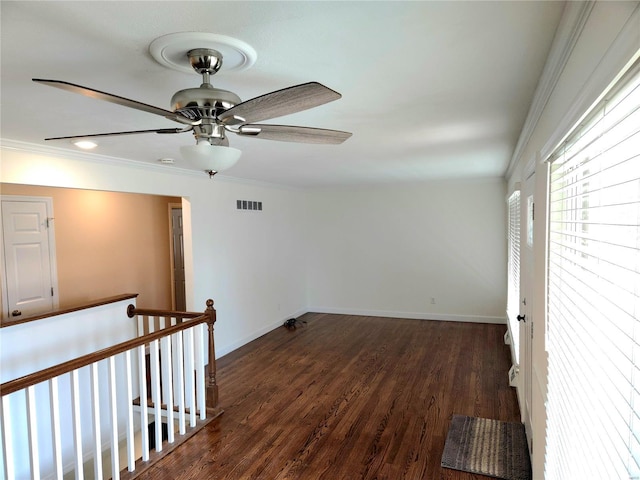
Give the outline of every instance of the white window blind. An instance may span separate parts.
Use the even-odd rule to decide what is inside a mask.
[[[551,157],[549,213],[548,318],[547,347],[549,358],[545,479],[635,479],[640,478],[640,299],[640,75],[636,69],[625,76]]]
[[[519,325],[517,319],[519,312],[520,282],[520,191],[514,191],[508,199],[508,269],[507,316],[510,324],[511,340],[515,357],[515,363],[519,363]]]

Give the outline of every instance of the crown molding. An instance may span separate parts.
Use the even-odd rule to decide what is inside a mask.
[[[555,150],[585,117],[589,115],[593,109],[611,90],[622,77],[633,68],[637,68],[636,64],[640,58],[640,39],[638,27],[640,26],[640,4],[639,2],[613,42],[609,47],[603,57],[574,98],[567,111],[558,124],[554,132],[539,151],[538,161],[546,161]]]
[[[4,150],[10,150],[49,157],[95,163],[124,167],[135,168],[152,171],[167,173],[172,173],[190,176],[202,176],[201,172],[182,168],[171,165],[156,164],[128,159],[60,148],[2,138],[0,141],[0,147]]]
[[[196,178],[202,180],[210,180],[207,175],[200,171],[182,168],[174,165],[165,165],[97,154],[54,147],[2,138],[0,138],[0,149],[17,151],[35,155],[107,165],[151,171]],[[262,181],[230,176],[222,174],[217,174],[214,179],[228,183],[234,183],[258,187],[294,190],[302,190],[297,187]]]
[[[505,173],[506,179],[511,176],[515,167],[518,163],[535,129],[547,103],[563,71],[570,56],[591,13],[595,3],[593,0],[585,2],[567,2],[542,73],[535,91],[532,103],[530,107],[522,130],[519,137],[513,154]]]

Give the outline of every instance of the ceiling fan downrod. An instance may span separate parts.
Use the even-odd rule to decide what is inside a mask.
[[[203,76],[203,87],[209,85],[210,87],[210,76],[218,72],[222,65],[223,61],[223,57],[221,53],[213,49],[199,48],[197,49],[193,49],[187,52],[187,56],[192,67],[197,73]]]

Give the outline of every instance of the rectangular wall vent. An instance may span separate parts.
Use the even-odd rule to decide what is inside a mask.
[[[249,210],[262,211],[262,202],[257,201],[241,200],[237,200],[237,209],[242,210]]]

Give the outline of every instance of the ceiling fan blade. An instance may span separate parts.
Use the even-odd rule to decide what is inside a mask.
[[[104,137],[109,136],[128,135],[148,133],[168,134],[181,133],[187,132],[192,130],[192,127],[189,126],[184,128],[173,128],[157,129],[145,130],[131,131],[117,132],[105,133],[82,135],[67,136],[61,137],[57,137],[45,138],[45,141],[56,140],[63,140],[81,138]]]
[[[245,101],[227,110],[218,116],[218,119],[227,125],[236,125],[261,121],[294,113],[315,107],[341,98],[341,94],[317,82],[310,82],[279,90]]]
[[[195,115],[193,111],[182,112],[178,113],[174,112],[123,97],[82,86],[67,82],[58,80],[36,79],[34,77],[33,81],[39,83],[47,85],[83,95],[88,97],[113,103],[158,115],[183,124],[193,125],[197,125],[201,123],[201,119]],[[193,118],[188,117],[189,113]]]
[[[243,136],[255,136],[262,139],[290,142],[322,144],[340,144],[353,135],[349,132],[333,130],[297,126],[277,125],[255,124],[247,124],[239,127],[237,131],[231,130]]]

